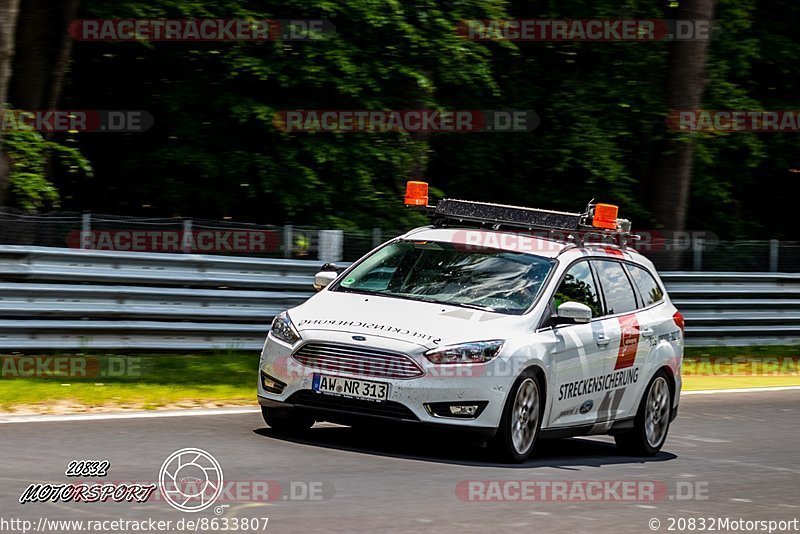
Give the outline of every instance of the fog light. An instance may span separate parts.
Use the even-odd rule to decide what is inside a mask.
[[[263,389],[268,392],[278,394],[282,393],[287,384],[261,371],[261,380]]]
[[[473,419],[479,416],[488,404],[488,401],[473,401],[465,403],[461,402],[430,403],[425,405],[425,407],[429,414],[437,417],[454,418]]]
[[[450,410],[451,414],[457,416],[475,416],[479,407],[478,405],[451,405]]]

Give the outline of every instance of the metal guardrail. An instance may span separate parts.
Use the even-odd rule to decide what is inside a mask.
[[[0,245],[0,350],[70,349],[259,350],[273,318],[280,311],[298,305],[313,294],[310,283],[321,262],[314,261],[155,253],[130,253]],[[800,274],[754,273],[662,272],[670,296],[686,317],[687,345],[800,345]]]

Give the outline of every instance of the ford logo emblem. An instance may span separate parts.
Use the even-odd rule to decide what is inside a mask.
[[[352,336],[352,339],[358,341],[366,341],[366,337],[358,335],[354,336]]]
[[[579,410],[580,414],[585,414],[589,412],[593,406],[593,401],[591,400],[587,400],[581,405]]]

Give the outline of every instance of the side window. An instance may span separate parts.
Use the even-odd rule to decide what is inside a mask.
[[[593,317],[598,317],[602,315],[602,309],[598,292],[588,261],[581,261],[573,266],[569,269],[554,296],[554,308],[556,309],[561,304],[568,301],[574,301],[582,303],[588,306],[592,311]]]
[[[635,310],[637,307],[634,290],[626,273],[623,266],[620,262],[601,260],[593,260],[595,266],[597,270],[599,281],[603,291],[609,315],[623,313]]]
[[[645,269],[637,266],[628,264],[627,267],[638,289],[643,301],[644,306],[648,306],[657,303],[663,299],[663,293],[652,274]]]

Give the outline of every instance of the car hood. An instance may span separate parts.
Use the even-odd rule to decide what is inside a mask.
[[[378,337],[414,343],[428,349],[462,342],[503,339],[519,334],[519,328],[527,322],[526,317],[489,312],[462,307],[371,295],[342,292],[322,291],[301,305],[289,311],[289,315],[295,326],[301,332],[314,330],[344,332],[363,335],[367,337]]]

